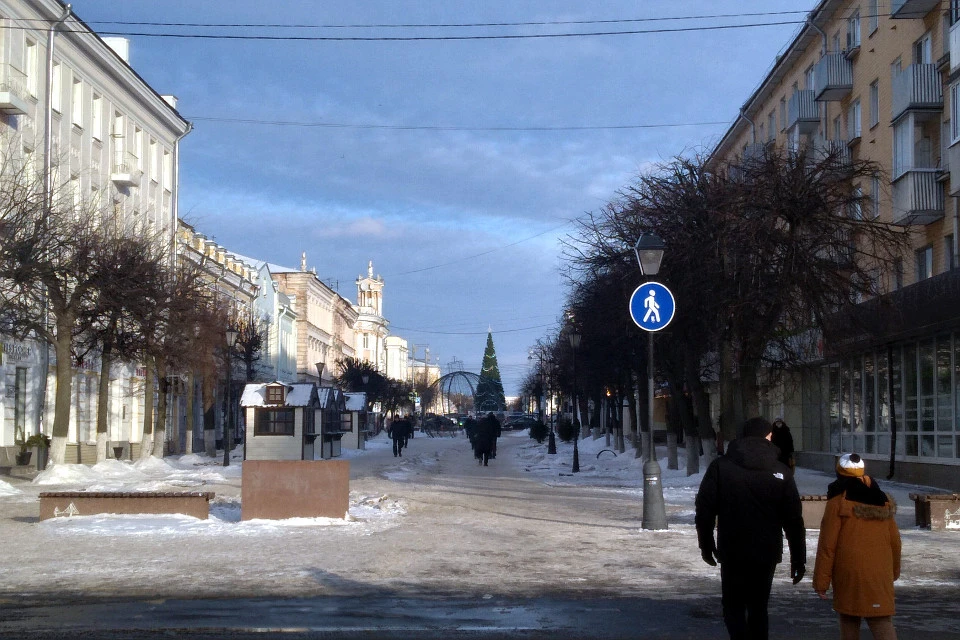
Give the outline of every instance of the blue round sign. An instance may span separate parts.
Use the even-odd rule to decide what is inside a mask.
[[[631,295],[629,308],[632,319],[641,329],[651,332],[656,332],[666,327],[673,319],[675,312],[675,300],[669,289],[658,282],[648,282],[639,286]]]

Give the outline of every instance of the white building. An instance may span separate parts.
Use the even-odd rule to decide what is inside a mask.
[[[410,365],[409,361],[410,353],[407,340],[397,336],[387,336],[384,340],[386,356],[386,368],[385,375],[389,378],[405,382],[411,381]]]
[[[257,382],[270,382],[277,381],[289,383],[297,380],[297,316],[291,297],[280,290],[279,284],[273,279],[268,263],[248,258],[243,259],[258,269],[257,276],[258,294],[253,303],[253,314],[261,322],[265,334],[259,362],[257,364]]]
[[[48,177],[51,192],[72,195],[78,204],[89,202],[120,217],[129,228],[161,232],[175,246],[177,207],[179,141],[190,131],[190,124],[177,113],[175,97],[160,95],[139,76],[128,63],[129,44],[123,39],[102,40],[71,12],[68,6],[55,0],[0,1],[0,140],[10,144],[33,175]],[[17,429],[29,435],[39,431],[41,413],[48,432],[53,419],[55,384],[52,356],[44,343],[0,337],[4,350],[0,375],[9,392],[0,395],[0,449],[13,446]],[[95,356],[76,366],[67,461],[88,461],[95,438],[96,393],[99,365]],[[142,369],[134,363],[112,370],[110,420],[113,428],[135,440],[138,436],[138,415],[142,415]],[[48,38],[52,36],[54,48],[48,51]]]
[[[388,333],[388,322],[383,315],[383,292],[384,282],[381,276],[374,276],[372,261],[369,261],[366,276],[358,276],[356,281],[357,289],[357,304],[358,318],[355,327],[357,357],[361,360],[373,364],[376,369],[384,374],[387,370],[387,360],[385,343]]]

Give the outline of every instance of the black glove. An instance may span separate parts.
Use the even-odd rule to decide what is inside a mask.
[[[716,552],[715,549],[701,549],[702,559],[709,565],[713,566],[717,566]]]
[[[805,574],[805,565],[791,565],[791,575],[794,586],[801,581]]]

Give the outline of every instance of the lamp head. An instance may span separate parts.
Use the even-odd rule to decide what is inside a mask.
[[[653,276],[658,274],[665,248],[665,244],[661,238],[654,234],[643,234],[637,241],[635,248],[635,252],[641,271],[644,276]]]
[[[230,327],[225,331],[225,335],[227,346],[232,349],[235,346],[239,333],[234,327]]]

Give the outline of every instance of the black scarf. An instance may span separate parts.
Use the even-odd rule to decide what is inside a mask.
[[[872,478],[869,479],[870,485],[857,477],[841,476],[828,486],[828,499],[845,493],[847,500],[864,504],[879,506],[885,505],[889,499]]]

